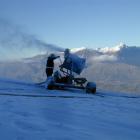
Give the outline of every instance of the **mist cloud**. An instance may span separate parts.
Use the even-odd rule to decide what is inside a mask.
[[[31,35],[22,31],[21,27],[18,26],[8,21],[9,20],[0,19],[0,60],[7,60],[23,58],[30,57],[40,54],[44,54],[48,52],[49,51],[62,51],[62,49],[54,45],[48,44],[44,42],[43,41],[38,39],[33,35]]]
[[[96,56],[92,57],[92,61],[102,62],[105,61],[117,61],[117,56],[113,55],[99,55],[101,56]]]

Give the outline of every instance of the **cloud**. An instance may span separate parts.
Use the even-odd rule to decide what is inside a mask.
[[[113,55],[99,55],[101,56],[96,56],[92,57],[92,61],[96,61],[100,62],[107,61],[117,61],[117,56]]]

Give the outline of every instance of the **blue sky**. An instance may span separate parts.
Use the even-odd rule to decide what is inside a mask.
[[[139,41],[140,33],[140,0],[0,0],[0,18],[4,18],[15,23],[16,24],[22,26],[24,30],[30,34],[34,34],[40,39],[44,40],[45,42],[55,44],[65,48],[69,48],[82,47],[84,46],[93,48],[100,47],[104,47],[108,46],[111,47],[116,45],[120,42],[123,42],[129,45],[135,45],[140,46],[140,39]]]

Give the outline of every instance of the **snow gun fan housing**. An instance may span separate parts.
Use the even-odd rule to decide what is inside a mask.
[[[62,68],[60,69],[64,69],[64,68],[71,71],[71,72],[75,72],[76,74],[80,75],[80,74],[83,70],[85,68],[85,64],[86,60],[85,58],[81,58],[76,55],[72,54],[70,54],[68,58],[65,59],[63,63],[60,67]]]
[[[54,89],[72,88],[83,89],[88,93],[95,93],[96,91],[96,84],[93,82],[88,82],[86,78],[74,76],[75,75],[80,75],[80,74],[83,70],[85,68],[85,64],[86,60],[85,58],[81,58],[78,56],[74,54],[70,54],[67,50],[67,53],[65,50],[64,59],[64,63],[59,66],[60,72],[58,71],[57,71],[53,74],[52,78],[49,79],[47,83],[47,88],[51,90]],[[59,73],[61,72],[61,74]]]

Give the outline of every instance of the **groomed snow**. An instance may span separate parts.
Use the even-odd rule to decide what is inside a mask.
[[[140,134],[139,132],[140,128],[140,97],[136,96],[111,93],[103,93],[99,92],[95,95],[84,94],[84,92],[77,91],[73,90],[65,91],[48,91],[42,87],[39,87],[33,84],[30,84],[12,81],[0,80],[0,138],[3,140],[53,140],[140,140]]]

